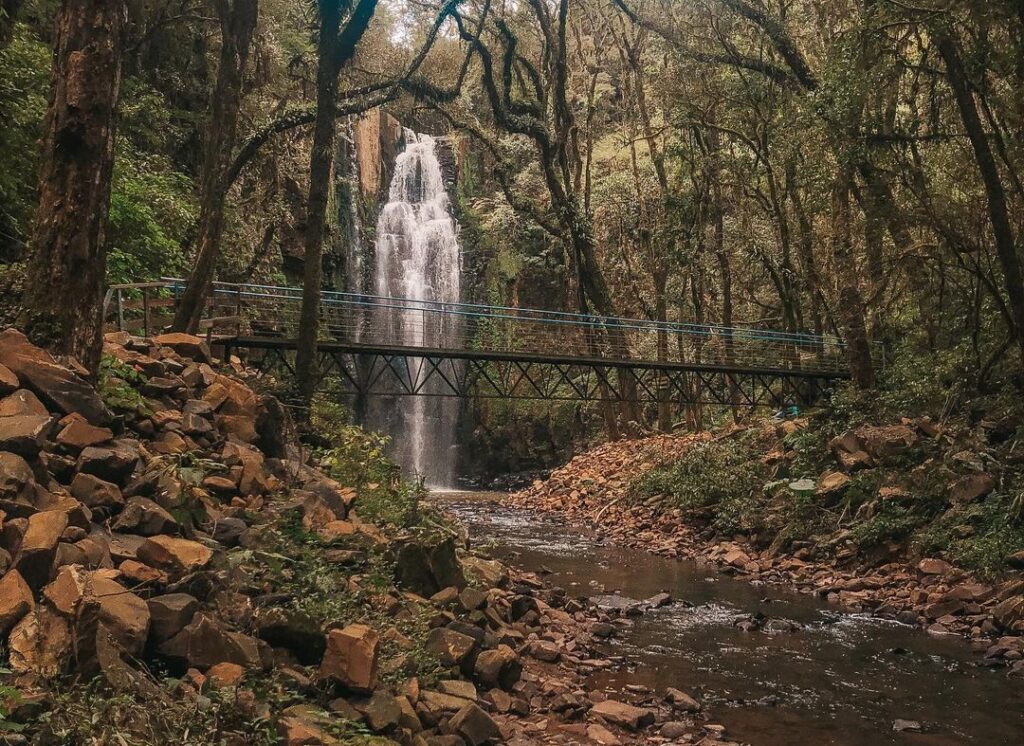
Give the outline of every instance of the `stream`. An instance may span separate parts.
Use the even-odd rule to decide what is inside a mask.
[[[507,506],[499,493],[435,493],[435,499],[465,525],[474,546],[487,547],[493,557],[544,575],[547,581],[575,597],[618,593],[640,601],[666,590],[677,602],[633,619],[634,624],[604,646],[605,654],[624,657],[625,667],[591,676],[592,688],[619,692],[628,684],[642,684],[659,693],[676,686],[701,699],[731,740],[775,746],[875,746],[880,743],[943,746],[957,744],[1024,745],[1024,684],[978,665],[982,659],[960,638],[935,638],[916,628],[859,615],[842,614],[820,600],[776,586],[757,585],[720,574],[715,568],[606,544],[593,533],[550,516],[538,515]],[[797,631],[745,632],[734,626],[735,619],[758,613],[799,624]],[[915,720],[922,731],[896,730]],[[767,628],[796,626],[772,621]]]

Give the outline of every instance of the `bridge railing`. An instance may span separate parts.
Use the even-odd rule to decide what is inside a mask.
[[[707,324],[663,323],[642,319],[611,318],[567,312],[464,303],[447,303],[411,298],[398,298],[364,294],[324,291],[320,302],[322,338],[328,340],[391,348],[409,347],[449,352],[475,350],[543,355],[564,358],[593,358],[615,361],[725,365],[740,368],[845,372],[844,342],[836,337]],[[207,310],[208,316],[238,319],[240,335],[293,339],[297,336],[302,297],[301,288],[248,284],[215,283]],[[174,296],[184,289],[184,281],[171,279],[163,285]]]

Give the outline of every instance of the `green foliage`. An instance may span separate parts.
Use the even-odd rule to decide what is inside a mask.
[[[153,412],[137,388],[146,382],[147,378],[141,371],[109,355],[103,355],[101,359],[98,383],[98,391],[105,404],[114,411],[145,416],[151,416]]]
[[[35,191],[39,165],[37,144],[47,103],[51,61],[51,50],[27,24],[19,23],[14,26],[10,43],[0,50],[0,116],[4,124],[0,128],[0,235],[0,249],[6,244],[21,245],[27,235],[35,204]]]
[[[644,475],[634,489],[635,494],[646,496],[659,494],[668,496],[673,504],[685,508],[704,507],[743,497],[749,497],[760,491],[766,475],[762,467],[751,459],[750,449],[740,440],[726,439],[721,441],[698,443],[673,463],[653,470]]]
[[[192,185],[187,177],[171,169],[162,157],[141,154],[124,145],[116,160],[111,201],[107,276],[110,283],[124,283],[180,275],[187,267],[182,247],[195,220],[194,208],[190,192]]]
[[[80,686],[57,695],[53,707],[42,718],[41,726],[53,736],[47,743],[69,744],[102,743],[124,746],[150,746],[163,743],[179,743],[194,746],[219,746],[223,744],[243,742],[255,746],[270,746],[279,742],[271,723],[249,714],[239,701],[235,689],[206,691],[208,705],[201,708],[193,698],[170,696],[158,706],[131,695],[110,692],[99,678],[85,686]]]

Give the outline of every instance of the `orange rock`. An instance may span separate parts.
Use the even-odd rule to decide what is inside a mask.
[[[367,625],[351,624],[340,630],[331,630],[327,638],[327,647],[319,671],[320,678],[331,678],[354,690],[370,691],[376,686],[378,660],[379,634]]]
[[[0,636],[4,635],[28,613],[34,609],[35,604],[32,592],[21,575],[17,570],[10,570],[0,578]]]
[[[207,566],[214,556],[214,552],[200,543],[182,538],[161,535],[149,538],[139,548],[137,554],[140,561],[153,567],[175,573],[183,574],[201,569]]]
[[[245,676],[245,669],[241,666],[237,664],[229,662],[222,662],[216,664],[208,669],[207,673],[207,677],[213,686],[217,688],[225,688],[236,687],[241,683]]]

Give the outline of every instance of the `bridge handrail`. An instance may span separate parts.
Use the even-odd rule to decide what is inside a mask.
[[[840,349],[845,348],[845,342],[836,336],[766,330],[749,327],[730,327],[714,324],[695,324],[616,317],[604,317],[592,314],[467,303],[448,303],[428,300],[336,291],[322,291],[322,301],[332,304],[438,313],[467,317],[515,321],[532,321],[577,327],[584,326],[596,329],[616,329],[683,333],[711,338],[717,335],[730,338],[734,341],[761,341],[802,346],[833,346]],[[265,285],[215,282],[213,288],[230,294],[235,298],[240,297],[301,300],[301,288]],[[159,286],[177,290],[184,288],[186,281],[179,278],[163,278],[160,283],[146,283],[118,286],[124,289]]]

